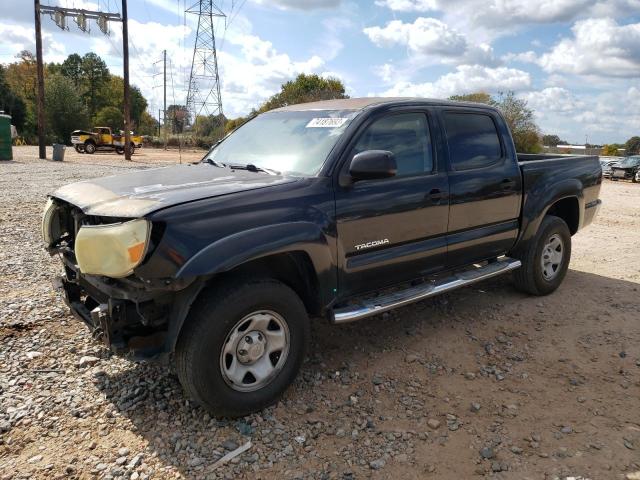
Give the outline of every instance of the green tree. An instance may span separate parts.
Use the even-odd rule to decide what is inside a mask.
[[[271,97],[259,108],[258,113],[262,113],[277,108],[289,105],[323,100],[347,98],[344,85],[339,79],[333,78],[324,78],[315,74],[310,75],[300,74],[295,80],[289,81],[282,85],[281,91]]]
[[[566,144],[568,143],[564,140],[563,140],[557,135],[556,135],[547,134],[542,136],[542,144],[546,146],[556,147],[557,145]]]
[[[76,87],[80,87],[82,79],[83,73],[83,58],[75,53],[68,56],[66,60],[61,64],[58,70],[63,75],[71,79]]]
[[[21,131],[24,126],[26,118],[26,106],[23,100],[11,90],[6,80],[4,67],[0,64],[0,110],[12,116],[12,124],[16,126],[17,129]]]
[[[630,155],[636,155],[640,153],[640,136],[632,136],[625,144],[625,154]]]
[[[618,149],[619,147],[615,144],[607,144],[603,146],[602,151],[602,155],[607,156],[614,156],[618,155]]]
[[[492,97],[487,93],[483,92],[479,92],[475,93],[466,94],[458,95],[454,95],[448,98],[453,101],[469,102],[488,104],[491,104],[493,101]]]
[[[81,72],[84,91],[85,104],[88,108],[89,114],[93,117],[99,108],[107,103],[106,93],[103,89],[110,77],[106,64],[99,56],[92,52],[89,52],[82,57]]]
[[[124,86],[124,82],[123,78],[116,75],[110,75],[109,80],[103,90],[104,101],[106,105],[117,107],[124,113],[124,99],[123,94]],[[130,99],[131,103],[130,114],[133,128],[139,129],[140,124],[143,112],[145,112],[148,105],[147,101],[144,97],[140,89],[133,84],[130,88]]]
[[[68,143],[70,138],[70,133],[76,129],[84,129],[89,128],[89,117],[86,108],[77,93],[73,81],[62,75],[51,75],[45,85],[45,106],[47,126],[48,132],[54,141]]]
[[[208,137],[217,140],[223,136],[224,127],[228,120],[222,115],[207,115],[209,116],[198,115],[195,120],[193,128],[195,135],[199,137]]]
[[[540,131],[534,120],[534,113],[528,106],[527,101],[516,97],[514,92],[509,92],[506,94],[500,94],[497,98],[493,99],[492,104],[500,109],[508,124],[512,134],[517,152],[524,153],[538,153],[542,151]]]
[[[225,127],[225,134],[226,134],[238,128],[248,121],[248,120],[252,118],[251,116],[246,116],[248,117],[239,117],[234,119],[230,119],[226,122]],[[258,112],[253,112],[256,113]]]
[[[138,130],[138,134],[143,135],[153,136],[157,134],[158,124],[157,120],[148,112],[146,110],[142,112],[137,128]]]
[[[100,109],[94,118],[94,126],[101,126],[110,127],[114,132],[118,132],[124,128],[124,117],[122,111],[118,108],[111,106],[107,106]]]

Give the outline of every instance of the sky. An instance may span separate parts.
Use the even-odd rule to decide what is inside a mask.
[[[216,36],[224,113],[230,118],[245,115],[279,90],[281,84],[301,73],[315,73],[342,79],[350,96],[412,96],[438,98],[481,91],[493,94],[510,91],[527,100],[543,133],[555,134],[573,143],[621,143],[640,132],[640,0],[216,0],[217,7],[227,16],[216,21]],[[162,106],[162,51],[168,50],[168,104],[184,104],[198,17],[183,13],[196,0],[129,0],[129,19],[131,80],[150,101],[149,110],[155,117]],[[45,62],[61,62],[71,53],[95,52],[105,60],[112,73],[122,75],[122,31],[119,23],[110,24],[110,36],[104,36],[93,22],[89,34],[79,31],[71,18],[68,31],[61,31],[48,16],[42,17]],[[35,50],[32,2],[24,0],[0,0],[3,8],[0,29],[0,62],[9,64],[22,49]],[[121,0],[41,0],[45,4],[120,13]]]

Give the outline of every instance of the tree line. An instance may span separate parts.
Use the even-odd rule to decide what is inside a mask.
[[[76,129],[88,129],[94,126],[107,126],[115,130],[123,129],[123,78],[110,73],[104,61],[93,52],[83,55],[71,54],[60,64],[50,63],[45,66],[45,103],[48,141],[68,142],[71,132]],[[167,109],[164,128],[166,133],[189,139],[192,145],[206,148],[257,115],[278,108],[293,104],[332,99],[348,98],[344,85],[339,79],[322,77],[316,74],[300,74],[294,79],[284,83],[279,91],[245,116],[230,119],[223,115],[198,115],[192,119],[185,105],[170,105]],[[15,62],[0,67],[0,109],[12,115],[13,121],[21,135],[32,142],[36,136],[36,61],[32,52],[22,51]],[[494,96],[484,92],[450,96],[451,100],[474,102],[492,105],[502,112],[511,130],[517,151],[524,153],[540,153],[544,146],[552,147],[568,143],[555,134],[543,134],[535,121],[535,115],[525,99],[516,97],[514,92],[501,93]],[[131,114],[132,126],[139,134],[152,136],[157,133],[158,123],[147,111],[148,103],[137,86],[131,86]],[[634,136],[624,144],[610,144],[603,147],[603,155],[617,155],[623,147],[626,155],[640,153],[640,137]],[[172,140],[179,141],[176,136]]]
[[[123,106],[123,78],[110,73],[104,61],[93,52],[83,55],[71,54],[61,63],[47,63],[44,68],[45,86],[45,115],[47,142],[69,142],[71,132],[76,129],[90,129],[93,125],[107,126],[119,131],[124,127]],[[12,116],[12,122],[20,133],[27,141],[34,142],[37,134],[37,81],[35,56],[30,51],[22,51],[17,57],[17,61],[4,66],[0,65],[0,108]],[[137,86],[131,86],[131,118],[133,127],[143,134],[153,134],[156,129],[156,120],[146,111],[148,103]]]

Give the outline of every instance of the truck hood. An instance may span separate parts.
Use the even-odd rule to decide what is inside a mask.
[[[69,184],[56,191],[51,195],[79,207],[87,215],[118,217],[140,217],[167,207],[191,201],[277,185],[296,181],[295,177],[291,177],[219,167],[204,163],[200,163],[137,171],[130,173],[105,177]]]

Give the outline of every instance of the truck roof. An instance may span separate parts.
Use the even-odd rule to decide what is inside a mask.
[[[285,111],[342,110],[363,110],[370,107],[386,105],[386,106],[395,105],[412,104],[436,106],[436,105],[453,106],[480,107],[495,110],[495,108],[489,105],[478,103],[414,97],[362,97],[360,98],[335,99],[291,105],[272,110],[272,112]]]

